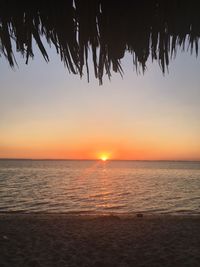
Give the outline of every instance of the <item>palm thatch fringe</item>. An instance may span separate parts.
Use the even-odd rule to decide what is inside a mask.
[[[52,1],[22,1],[0,0],[0,55],[5,56],[12,68],[16,64],[15,55],[15,50],[23,55],[26,59],[27,64],[30,57],[34,57],[33,44],[34,39],[45,60],[49,62],[49,57],[43,43],[44,37],[46,38],[47,42],[55,47],[61,59],[70,72],[82,76],[85,66],[89,81],[89,70],[88,59],[89,49],[91,51],[95,77],[102,83],[104,72],[110,79],[112,71],[123,73],[120,63],[120,59],[124,57],[125,52],[128,51],[133,55],[133,63],[136,69],[141,66],[144,72],[147,59],[151,56],[152,60],[158,61],[164,74],[169,64],[170,58],[176,55],[177,50],[180,46],[184,49],[185,41],[188,40],[190,50],[198,55],[198,42],[200,34],[200,30],[199,1],[171,0],[140,0],[136,1],[130,0],[117,1],[111,0],[67,0],[58,2]],[[12,49],[14,44],[17,49]]]

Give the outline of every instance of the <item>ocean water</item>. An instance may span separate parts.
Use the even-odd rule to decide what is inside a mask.
[[[200,214],[200,162],[134,161],[55,161],[17,160],[0,160],[0,212],[24,212],[28,213],[37,212],[58,213],[56,212],[73,213],[133,213],[138,212],[148,213],[190,214]]]

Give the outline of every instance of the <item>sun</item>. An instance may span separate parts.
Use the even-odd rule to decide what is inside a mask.
[[[106,156],[102,156],[101,159],[103,161],[105,161],[109,158]]]
[[[100,154],[99,154],[98,158],[103,161],[105,162],[106,161],[110,158],[110,154],[106,153],[102,153]]]

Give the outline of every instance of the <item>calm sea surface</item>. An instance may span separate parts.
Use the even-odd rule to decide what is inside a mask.
[[[56,212],[97,213],[101,212],[106,213],[112,212],[123,213],[141,212],[156,213],[189,214],[200,214],[200,162],[164,162],[108,161],[104,162],[98,161],[42,161],[20,160],[0,160],[0,212]]]

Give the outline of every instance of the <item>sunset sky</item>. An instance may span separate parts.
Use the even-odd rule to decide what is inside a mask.
[[[102,87],[91,73],[90,83],[87,82],[86,74],[81,80],[78,75],[70,75],[61,62],[55,51],[49,49],[50,63],[46,63],[37,51],[34,60],[30,60],[29,65],[25,65],[25,60],[18,55],[17,59],[19,67],[12,70],[4,59],[0,57],[0,158],[49,158],[72,159],[93,159],[100,158],[103,153],[112,159],[159,160],[200,160],[200,77],[199,73],[200,67],[200,59],[187,53],[179,52],[175,60],[171,61],[169,68],[169,74],[163,75],[157,63],[148,62],[148,69],[144,75],[138,75],[133,71],[132,60],[129,54],[122,61],[124,72],[123,80],[119,74],[113,74],[111,83],[105,75]]]

